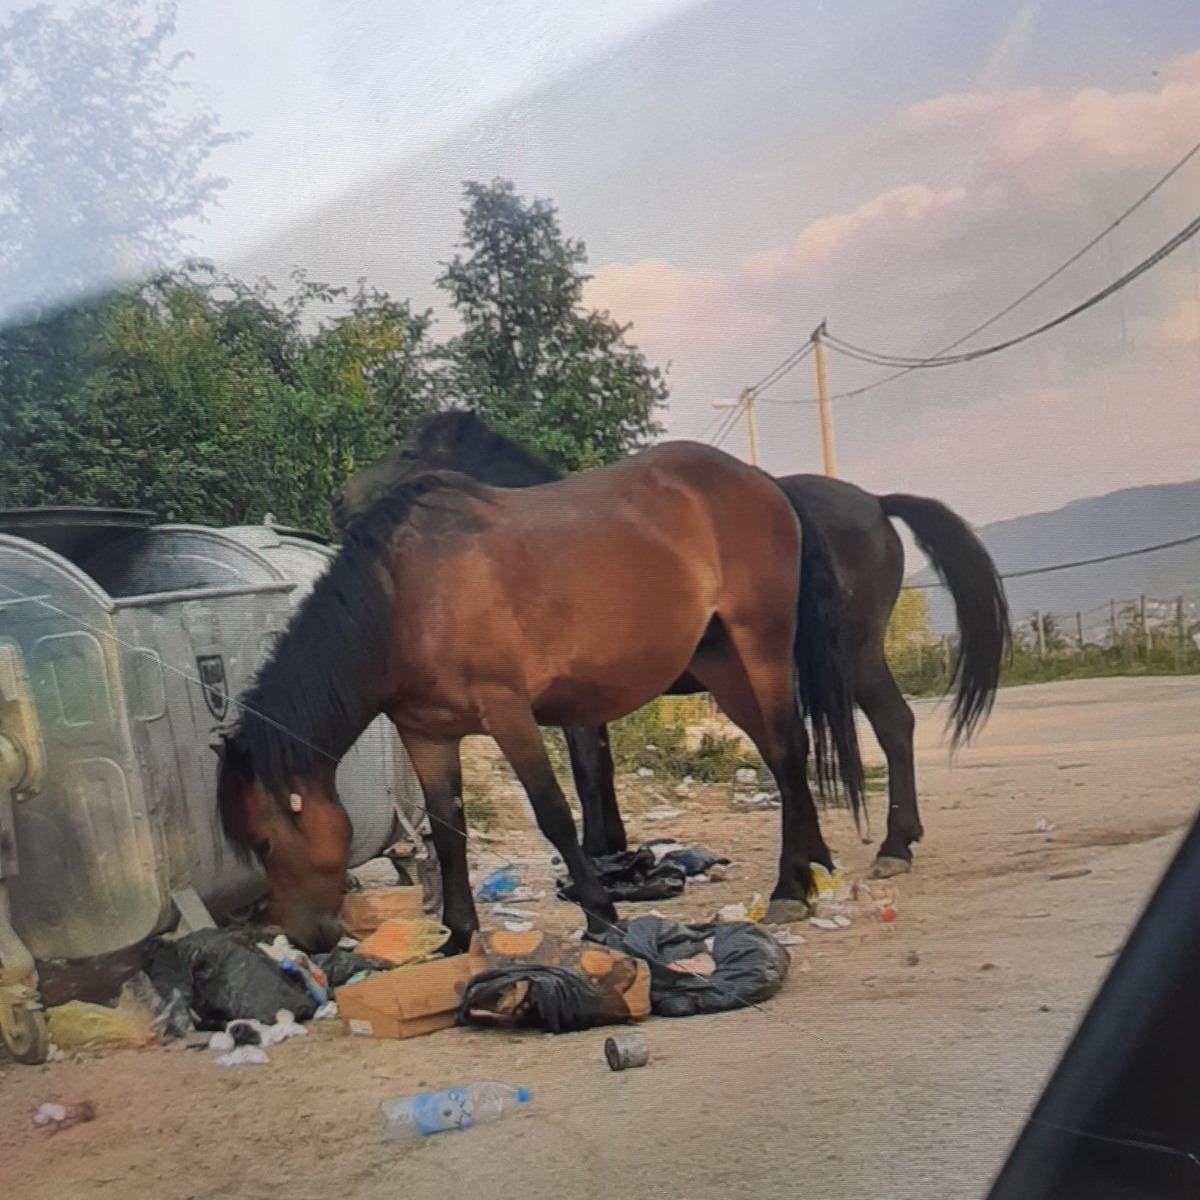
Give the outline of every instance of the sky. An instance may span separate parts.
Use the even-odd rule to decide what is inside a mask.
[[[669,435],[696,438],[712,428],[715,400],[731,399],[801,343],[821,320],[847,341],[902,354],[931,354],[1004,306],[1110,222],[1200,137],[1200,31],[1192,0],[992,0],[840,0],[616,0],[585,6],[565,0],[446,0],[436,5],[350,0],[335,6],[308,0],[211,1],[182,6],[176,44],[191,52],[178,105],[207,105],[245,138],[218,151],[210,164],[231,182],[192,247],[228,270],[283,280],[296,265],[335,284],[365,276],[377,286],[441,310],[433,280],[457,238],[462,180],[510,177],[522,193],[554,200],[566,232],[587,242],[593,274],[586,299],[632,325],[629,337],[670,374]],[[1048,335],[978,363],[919,373],[833,406],[838,473],[870,489],[938,495],[978,524],[1057,506],[1076,497],[1200,475],[1200,252],[1193,243],[1113,299]],[[1197,215],[1200,155],[1110,239],[981,339],[1005,338],[1050,318],[1114,279]],[[821,469],[811,359],[766,393],[757,404],[762,465],[778,474]],[[830,388],[836,394],[887,373],[830,353]],[[745,456],[745,427],[736,427],[724,446]]]

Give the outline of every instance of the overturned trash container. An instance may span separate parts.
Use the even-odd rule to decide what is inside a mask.
[[[256,864],[246,863],[223,838],[216,812],[214,734],[289,620],[299,580],[242,535],[199,526],[154,525],[152,515],[121,510],[36,509],[0,511],[0,1033],[11,1054],[22,1061],[42,1061],[47,1047],[39,999],[54,1003],[78,996],[70,980],[86,975],[91,986],[110,984],[137,969],[137,947],[144,939],[180,923],[195,928],[260,898],[265,884]],[[355,830],[352,866],[385,852],[398,836],[397,808],[420,808],[419,793],[406,760],[379,745],[380,732],[371,730],[367,751],[353,750],[338,777]]]

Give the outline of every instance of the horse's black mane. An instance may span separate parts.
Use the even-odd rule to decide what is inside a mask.
[[[430,473],[399,485],[377,499],[351,526],[339,553],[298,610],[250,689],[239,700],[240,714],[235,730],[228,736],[218,779],[218,809],[225,834],[237,847],[249,847],[239,779],[253,774],[289,816],[286,798],[295,780],[311,779],[334,768],[376,712],[382,655],[390,640],[391,606],[385,580],[393,533],[431,493],[445,489],[472,490],[472,481],[449,473]]]
[[[416,426],[405,444],[419,455],[427,447],[452,446],[452,460],[435,464],[466,474],[476,480],[498,487],[523,487],[554,481],[562,477],[561,473],[517,442],[494,430],[474,412],[469,410],[451,410],[428,417]]]

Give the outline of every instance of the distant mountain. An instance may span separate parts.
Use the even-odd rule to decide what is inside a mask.
[[[1200,533],[1200,479],[1184,483],[1136,487],[1069,503],[1056,511],[1032,514],[984,526],[977,531],[1003,573],[1123,552]],[[1185,596],[1185,607],[1193,620],[1200,609],[1200,540],[1179,547],[1111,562],[1004,581],[1015,623],[1026,620],[1035,609],[1055,613],[1064,632],[1074,631],[1076,611],[1082,613],[1086,636],[1089,629],[1099,630],[1106,620],[1110,598],[1122,605],[1146,594],[1149,615],[1164,618],[1178,596]],[[929,591],[931,622],[936,633],[952,632],[956,627],[950,598],[940,587]],[[910,584],[929,584],[937,579],[928,567],[905,580]]]

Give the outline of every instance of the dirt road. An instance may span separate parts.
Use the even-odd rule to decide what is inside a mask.
[[[525,1200],[598,1196],[957,1200],[982,1194],[1058,1054],[1195,811],[1200,768],[1200,678],[1092,681],[1006,690],[979,744],[949,765],[938,739],[941,721],[922,705],[919,739],[925,841],[914,873],[903,880],[896,924],[863,923],[835,933],[806,927],[786,988],[766,1010],[646,1025],[653,1060],[647,1068],[614,1076],[602,1064],[599,1033],[555,1037],[450,1031],[403,1044],[342,1039],[330,1025],[274,1051],[269,1067],[220,1072],[201,1054],[169,1049],[122,1053],[32,1070],[0,1064],[0,1178],[5,1196],[54,1200],[84,1197],[200,1198],[518,1196]],[[683,815],[666,824],[634,819],[632,833],[695,838],[736,857],[725,883],[695,886],[664,910],[698,916],[771,884],[778,813],[734,811],[724,787],[682,801],[641,789],[628,806],[642,813],[669,798]],[[398,1148],[378,1141],[374,1107],[385,1096],[477,1078],[528,1084],[536,1095],[530,1111],[497,1125]],[[29,1115],[40,1101],[94,1101],[96,1121],[48,1138],[29,1128]],[[872,855],[841,813],[826,820],[844,871],[864,872]],[[525,855],[544,870],[545,848],[516,820],[520,831],[489,847],[501,856]],[[548,899],[539,906],[547,925],[564,930],[575,924],[573,911]],[[1084,867],[1090,873],[1056,881],[1052,876]]]

